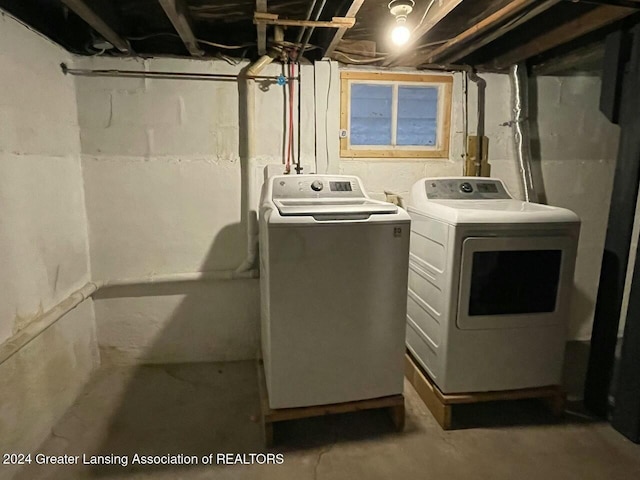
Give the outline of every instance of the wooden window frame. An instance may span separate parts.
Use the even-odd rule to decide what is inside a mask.
[[[431,75],[404,73],[391,73],[356,71],[342,71],[341,76],[341,93],[340,126],[341,132],[347,132],[347,135],[340,138],[340,156],[344,158],[405,158],[412,159],[435,158],[443,159],[449,158],[453,75]],[[395,146],[391,148],[372,148],[368,146],[358,147],[351,146],[349,142],[350,110],[350,91],[352,83],[376,83],[392,85],[432,85],[439,88],[438,104],[437,139],[436,145],[432,148],[403,146]],[[394,104],[391,109],[397,109],[397,99],[394,93]]]

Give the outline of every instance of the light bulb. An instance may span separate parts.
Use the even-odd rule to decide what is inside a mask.
[[[394,27],[391,35],[393,43],[398,46],[402,46],[402,45],[406,44],[410,37],[411,31],[403,24],[399,24]]]

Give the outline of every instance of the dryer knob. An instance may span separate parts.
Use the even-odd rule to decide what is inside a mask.
[[[317,180],[315,181],[313,181],[311,185],[312,190],[317,191],[321,191],[323,188],[323,184],[321,181]]]
[[[460,185],[460,190],[465,193],[469,193],[473,192],[473,188],[470,182],[465,182]]]

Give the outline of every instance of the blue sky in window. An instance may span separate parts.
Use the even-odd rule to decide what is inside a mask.
[[[351,88],[350,129],[350,144],[355,145],[390,145],[392,139],[391,126],[393,90],[391,85],[353,84]]]
[[[403,146],[436,146],[437,137],[438,89],[433,87],[398,86],[398,102],[397,133],[396,144]]]

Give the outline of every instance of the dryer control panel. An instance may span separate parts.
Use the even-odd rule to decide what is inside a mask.
[[[431,200],[463,200],[467,199],[476,200],[505,199],[511,199],[502,182],[497,179],[478,177],[458,177],[454,178],[428,178],[424,180],[425,190],[427,198]]]

